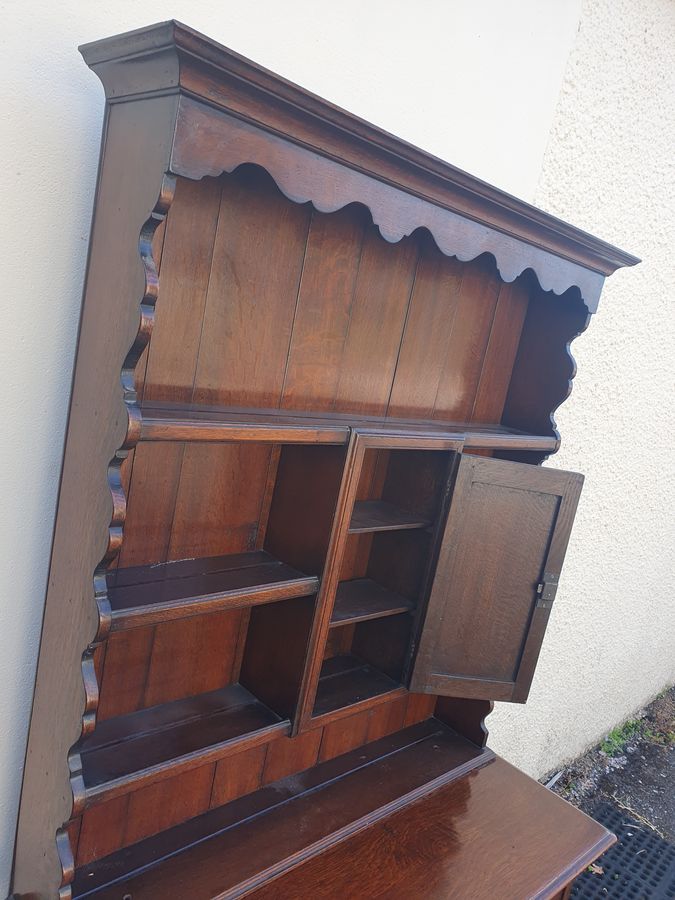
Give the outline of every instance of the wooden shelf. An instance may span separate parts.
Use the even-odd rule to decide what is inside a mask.
[[[349,438],[349,428],[347,423],[330,419],[314,420],[309,417],[277,410],[257,410],[151,403],[142,404],[142,424],[141,439],[155,441],[250,441],[280,443],[345,444]]]
[[[93,736],[84,741],[80,749],[87,804],[91,806],[162,779],[269,739],[272,732],[287,733],[290,727],[288,720],[283,720],[238,683],[216,691],[160,705],[98,723]]]
[[[342,708],[355,706],[401,689],[401,685],[388,676],[354,656],[347,655],[329,658],[322,665],[313,713],[315,718]]]
[[[364,578],[342,582],[338,585],[333,613],[330,626],[337,626],[390,616],[411,611],[414,607],[413,603],[395,592],[383,587],[371,579]]]
[[[73,896],[112,900],[124,895],[136,897],[169,897],[181,892],[195,897],[242,896],[277,875],[402,807],[494,759],[493,752],[476,747],[433,718],[280,781],[76,871]]]
[[[369,417],[350,414],[266,409],[255,409],[162,403],[154,401],[141,404],[141,441],[198,441],[202,442],[249,441],[280,443],[347,444],[351,429],[357,428],[385,434],[462,439],[468,449],[524,449],[553,452],[559,447],[557,436],[533,435],[497,424],[436,421],[383,417]]]
[[[122,630],[237,607],[267,603],[316,593],[319,583],[318,578],[306,575],[277,560],[264,550],[254,552],[200,559],[187,560],[116,570],[108,575],[108,597],[112,612],[112,630]]]
[[[357,501],[354,505],[351,521],[349,527],[349,533],[359,533],[404,530],[426,528],[430,525],[430,520],[382,500],[368,500],[364,501]]]

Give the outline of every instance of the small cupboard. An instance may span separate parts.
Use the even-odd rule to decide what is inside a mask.
[[[311,860],[377,837],[376,823],[406,814],[421,827],[439,814],[434,797],[452,797],[441,827],[459,827],[467,809],[492,829],[480,800],[488,790],[492,807],[512,805],[513,777],[487,746],[484,721],[494,701],[526,701],[554,600],[583,477],[540,465],[560,444],[552,414],[569,393],[574,367],[568,345],[587,325],[605,276],[637,259],[521,203],[310,95],[180,24],[170,22],[81,48],[107,90],[106,121],[80,338],[15,856],[15,896],[119,898],[278,896],[321,896]],[[579,840],[552,857],[553,873],[529,859],[532,897],[560,894],[576,872],[606,848],[612,837],[575,811],[563,815],[579,824]],[[508,828],[547,827],[550,801],[538,799]],[[377,896],[372,866],[360,872],[360,897]],[[448,859],[447,871],[466,872],[467,862]]]

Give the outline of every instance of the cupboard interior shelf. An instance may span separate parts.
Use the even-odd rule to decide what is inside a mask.
[[[306,859],[386,816],[394,809],[460,777],[494,759],[494,753],[476,746],[433,718],[259,789],[255,792],[77,870],[74,885],[74,897],[104,900],[121,896],[118,879],[124,877],[123,894],[142,897],[151,886],[152,896],[173,896],[182,872],[201,871],[200,885],[205,895],[239,896],[292,865],[293,859]]]
[[[287,733],[290,724],[271,710],[240,684],[232,684],[222,689],[159,705],[99,722],[93,735],[81,744],[82,768],[87,800],[90,805],[130,791],[159,777],[166,777],[204,762],[225,756],[275,732]]]
[[[281,562],[264,550],[206,558],[185,560],[116,570],[108,576],[108,597],[112,612],[112,630],[122,630],[242,606],[261,604],[312,594],[318,589],[318,578],[306,575]]]
[[[340,626],[389,616],[412,611],[415,607],[411,601],[368,578],[361,578],[342,582],[337,587],[335,603],[331,620],[331,626]]]
[[[355,502],[349,527],[349,533],[355,534],[362,533],[416,529],[429,527],[430,523],[429,519],[382,500],[365,500]]]
[[[557,436],[534,435],[498,424],[418,420],[393,417],[381,417],[319,412],[172,404],[158,401],[147,401],[141,404],[141,441],[199,441],[203,442],[240,441],[329,444],[347,444],[352,427],[393,435],[415,434],[426,437],[441,437],[464,440],[466,448],[501,449],[526,449],[555,452],[559,444]]]
[[[381,696],[401,689],[400,684],[373,666],[366,663],[354,655],[348,654],[329,658],[324,661],[321,669],[313,713],[314,718],[343,708],[362,704]]]

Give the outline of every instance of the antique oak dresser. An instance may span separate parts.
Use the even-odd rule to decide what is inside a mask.
[[[88,267],[14,860],[15,897],[112,900],[356,897],[548,898],[562,896],[575,876],[613,842],[610,834],[487,749],[484,721],[494,701],[526,701],[555,596],[583,477],[540,464],[560,447],[553,414],[569,394],[575,367],[568,347],[594,313],[605,276],[639,260],[515,199],[312,95],[179,23],[169,22],[83,46],[80,52],[106,88],[106,113]]]

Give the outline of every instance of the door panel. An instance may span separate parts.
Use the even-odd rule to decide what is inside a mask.
[[[583,480],[578,474],[479,457],[466,456],[461,459],[412,676],[410,690],[452,696],[524,702],[529,691],[567,544]]]

